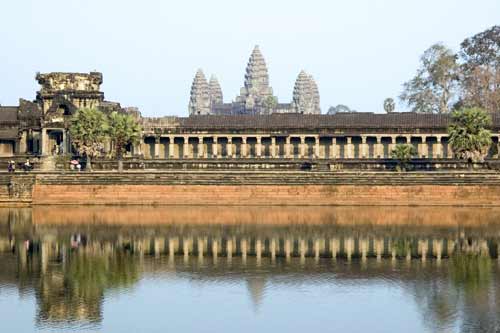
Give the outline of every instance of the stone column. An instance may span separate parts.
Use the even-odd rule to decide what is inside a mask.
[[[360,148],[360,157],[363,158],[367,158],[369,155],[367,141],[367,136],[361,136],[361,140],[362,142]]]
[[[48,155],[48,142],[47,129],[42,127],[40,139],[41,141],[40,145],[41,151],[41,155],[46,156],[44,155]]]
[[[149,152],[148,148],[149,146],[145,143],[145,139],[147,138],[144,137],[139,145],[140,145],[140,149],[143,153],[144,158],[146,158],[147,152]]]
[[[396,145],[397,143],[397,136],[391,136],[391,143],[389,145],[388,149],[388,153],[389,157],[392,157],[392,151]]]
[[[159,158],[160,150],[160,138],[161,137],[157,136],[155,138],[154,153],[154,157],[152,158]]]
[[[437,141],[435,145],[435,149],[433,149],[433,158],[442,158],[443,156],[443,150],[442,141],[441,143],[442,136],[438,135],[437,134],[436,139]]]
[[[500,136],[498,137],[497,150],[497,155],[496,157],[497,159],[500,158]]]
[[[338,158],[337,147],[337,141],[335,137],[333,137],[332,140],[330,151],[330,158]]]
[[[384,148],[382,142],[382,137],[380,136],[376,136],[376,142],[374,152],[375,150],[375,154],[374,154],[376,158],[384,158]]]
[[[257,158],[260,158],[262,154],[262,146],[261,141],[262,137],[260,136],[256,136],[256,141],[257,139],[256,146],[256,154]]]
[[[203,137],[201,136],[199,137],[198,138],[198,158],[204,158],[204,150]]]
[[[427,156],[428,152],[428,148],[426,140],[427,138],[425,135],[421,137],[422,142],[419,146],[419,157],[425,157],[423,156],[429,157]]]
[[[276,137],[271,137],[271,156],[272,158],[276,158],[278,154],[276,152]]]
[[[347,142],[346,147],[346,149],[344,153],[345,156],[343,157],[350,159],[354,157],[353,154],[354,156],[352,141],[352,137],[346,137]]]
[[[183,154],[185,158],[189,158],[190,157],[189,146],[189,138],[188,136],[184,136],[183,139]]]
[[[391,138],[391,142],[387,145],[387,158],[392,158],[392,151],[396,145],[396,136],[392,135],[389,137]]]
[[[289,136],[286,137],[285,148],[285,158],[291,158],[291,137]]]
[[[218,138],[219,137],[215,136],[213,138],[212,150],[213,156],[214,158],[218,158],[219,157],[218,154]]]
[[[496,145],[497,153],[493,155],[492,154],[492,158],[498,159],[499,158],[500,158],[499,150],[498,150],[500,147],[500,139],[498,139],[498,141]],[[492,141],[494,137],[498,138],[498,136],[492,136]],[[494,142],[491,143],[494,144]]]
[[[175,137],[173,136],[169,136],[169,152],[170,158],[175,158],[174,152],[175,148],[174,141]]]
[[[227,154],[228,158],[231,158],[233,154],[232,153],[232,137],[228,137],[227,140],[227,147],[226,145]]]
[[[247,137],[245,136],[242,137],[241,152],[241,157],[244,158],[248,157]]]
[[[320,158],[320,138],[319,136],[315,136],[315,153],[314,151],[315,158]]]
[[[299,156],[300,158],[304,158],[305,156],[305,150],[306,146],[305,141],[305,136],[300,136],[300,152]]]
[[[449,142],[448,140],[447,149],[447,158],[452,159],[450,158],[454,158],[454,155],[453,150],[450,143]],[[449,136],[448,139],[449,141]]]

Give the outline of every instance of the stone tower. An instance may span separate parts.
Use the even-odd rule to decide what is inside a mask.
[[[303,69],[299,74],[296,80],[293,92],[293,99],[292,103],[293,107],[297,113],[306,114],[321,114],[320,106],[319,93],[317,85],[312,76],[307,74]]]
[[[269,77],[266,64],[258,46],[255,46],[247,64],[245,76],[244,87],[241,88],[240,92],[240,96],[237,97],[237,102],[244,103],[245,109],[249,111],[260,112],[264,102],[268,98],[273,97],[273,91],[269,84]]]
[[[69,115],[79,108],[94,108],[99,107],[104,100],[104,93],[99,90],[103,80],[102,74],[98,72],[82,73],[74,73],[55,72],[51,73],[37,73],[36,79],[42,88],[37,92],[36,101],[42,108],[43,115],[50,113],[52,114]]]
[[[210,114],[210,96],[209,87],[205,76],[202,70],[200,68],[196,73],[192,84],[190,96],[189,107],[189,115],[203,115]]]
[[[209,90],[210,106],[223,104],[223,95],[222,90],[218,81],[214,74],[212,75],[209,82]]]

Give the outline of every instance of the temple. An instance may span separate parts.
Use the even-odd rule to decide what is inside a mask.
[[[266,115],[276,113],[321,114],[318,86],[312,76],[303,71],[299,73],[293,89],[293,100],[289,103],[279,103],[277,97],[273,95],[273,90],[269,83],[269,76],[265,60],[258,46],[256,46],[250,56],[245,73],[243,86],[240,90],[240,94],[230,103],[224,103],[222,90],[216,77],[212,76],[208,83],[202,69],[197,71],[193,80],[188,110],[190,115],[238,115],[242,114],[251,115]]]
[[[255,47],[249,59],[240,93],[231,103],[225,103],[222,90],[217,78],[213,75],[208,82],[203,70],[198,70],[193,81],[188,107],[190,116],[143,117],[137,108],[126,108],[115,102],[107,101],[100,87],[103,81],[102,73],[52,73],[35,75],[40,87],[33,101],[20,99],[18,106],[0,106],[0,156],[4,158],[47,157],[74,153],[69,133],[70,119],[77,109],[85,107],[96,107],[107,113],[117,111],[133,115],[142,126],[142,136],[139,142],[127,146],[127,159],[147,161],[192,161],[188,167],[209,167],[204,161],[229,161],[225,165],[230,167],[295,168],[305,161],[312,163],[323,163],[327,168],[334,169],[338,163],[348,163],[352,166],[370,163],[380,166],[386,160],[391,158],[391,151],[395,144],[407,143],[415,146],[417,153],[414,157],[428,163],[443,163],[443,160],[453,160],[453,155],[448,140],[447,128],[450,123],[450,116],[445,114],[419,114],[410,112],[382,114],[368,112],[321,114],[318,87],[311,75],[303,71],[299,73],[293,88],[293,99],[288,103],[279,103],[270,85],[266,63],[259,48]],[[492,132],[493,144],[488,158],[497,158],[500,132],[500,116],[494,113]],[[162,168],[161,163],[149,164],[152,168]]]

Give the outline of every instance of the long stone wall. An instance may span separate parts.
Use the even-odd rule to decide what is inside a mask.
[[[173,172],[84,173],[75,174],[67,173],[40,173],[24,175],[0,175],[0,202],[4,205],[18,204],[49,205],[55,204],[74,205],[132,204],[145,205],[345,205],[469,205],[500,206],[500,174],[491,172],[451,173],[428,172],[416,173],[370,172],[235,172],[200,172],[179,171]]]

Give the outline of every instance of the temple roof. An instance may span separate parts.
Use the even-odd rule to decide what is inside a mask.
[[[18,129],[16,128],[12,128],[10,129],[0,129],[0,139],[4,140],[9,139],[16,139],[18,136]]]
[[[260,115],[226,115],[214,116],[210,115],[200,116],[192,116],[185,118],[179,118],[180,124],[182,128],[198,130],[243,129],[359,129],[431,129],[442,130],[447,128],[451,119],[450,115],[436,114],[422,114],[410,112],[404,112],[400,113],[383,114],[369,113],[339,113],[332,115],[323,114],[319,115],[315,114],[282,114]],[[500,114],[492,115],[494,128],[500,128]]]
[[[18,118],[17,115],[18,111],[18,107],[4,106],[0,106],[0,122],[16,122]]]

